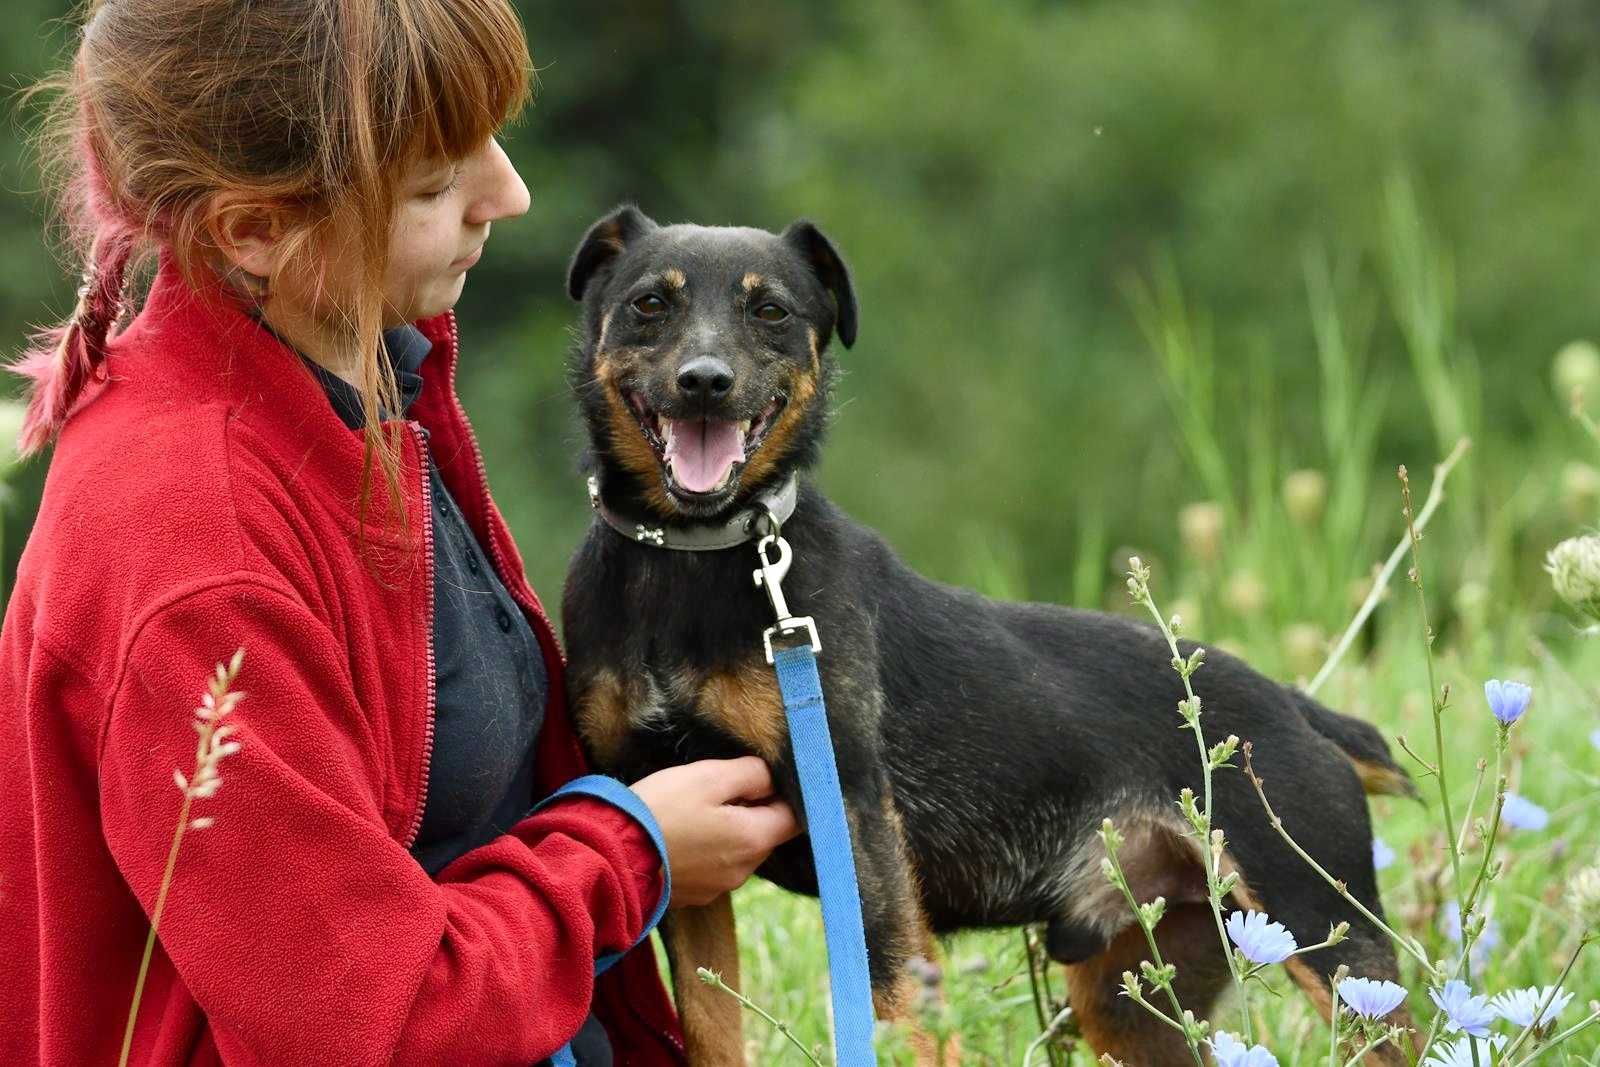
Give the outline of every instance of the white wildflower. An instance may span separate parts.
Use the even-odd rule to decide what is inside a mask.
[[[1567,539],[1559,544],[1547,554],[1545,569],[1551,575],[1554,589],[1563,600],[1594,618],[1600,619],[1600,535],[1591,534]]]

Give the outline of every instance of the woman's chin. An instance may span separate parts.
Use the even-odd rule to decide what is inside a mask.
[[[442,279],[427,298],[414,301],[407,310],[405,321],[414,322],[436,317],[454,308],[459,299],[464,287],[465,274],[459,274],[451,278]]]

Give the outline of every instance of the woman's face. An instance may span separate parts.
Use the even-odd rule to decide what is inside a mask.
[[[417,164],[402,178],[397,209],[390,235],[388,266],[384,281],[386,328],[434,316],[452,308],[461,294],[467,270],[477,261],[494,221],[523,214],[529,209],[530,194],[496,138],[490,138],[480,150],[457,162],[439,160]]]

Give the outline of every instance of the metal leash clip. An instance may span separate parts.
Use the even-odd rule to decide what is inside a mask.
[[[793,553],[787,541],[776,531],[761,538],[755,546],[762,565],[752,573],[755,585],[766,590],[776,615],[776,625],[766,628],[763,635],[766,660],[771,665],[774,661],[772,641],[774,635],[804,631],[808,634],[812,653],[820,652],[821,646],[814,620],[810,617],[795,617],[791,615],[781,585],[793,561]],[[770,559],[768,548],[776,545],[777,559]]]

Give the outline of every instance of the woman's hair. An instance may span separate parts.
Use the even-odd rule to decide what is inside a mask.
[[[126,308],[123,286],[136,259],[167,249],[189,283],[225,264],[210,238],[215,193],[293,218],[265,287],[269,294],[285,270],[318,270],[317,249],[338,223],[360,237],[364,273],[326,290],[345,326],[334,359],[362,369],[359,389],[367,418],[360,496],[364,528],[374,456],[384,475],[394,513],[409,527],[399,486],[400,425],[383,433],[378,405],[396,411],[397,389],[389,360],[380,358],[384,276],[390,224],[400,196],[395,181],[412,162],[434,158],[460,159],[476,150],[523,107],[529,93],[530,61],[521,27],[509,0],[87,0],[79,45],[69,66],[30,89],[55,93],[38,141],[70,249],[84,269],[78,304],[70,320],[35,336],[35,345],[9,366],[32,381],[20,448],[25,455],[39,451],[58,433],[87,379],[102,377],[107,341]]]

